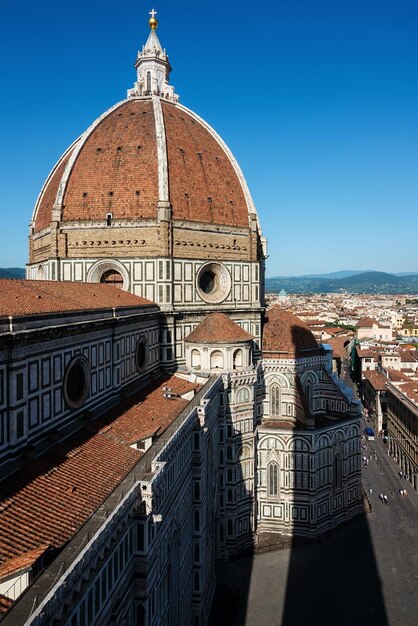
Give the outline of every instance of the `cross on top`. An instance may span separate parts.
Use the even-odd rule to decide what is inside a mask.
[[[153,8],[149,13],[150,14],[153,19],[157,13]]]

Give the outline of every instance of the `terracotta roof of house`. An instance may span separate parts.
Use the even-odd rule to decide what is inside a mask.
[[[55,281],[0,279],[0,317],[31,315],[35,314],[102,309],[150,306],[154,304],[150,301],[110,285],[93,283],[82,283]]]
[[[344,352],[345,344],[351,340],[346,336],[342,337],[334,337],[326,340],[326,343],[332,347],[333,351],[333,358],[343,358]]]
[[[394,382],[410,382],[410,377],[402,372],[401,371],[389,368],[385,368],[388,374],[390,380]]]
[[[347,332],[346,330],[339,327],[325,327],[325,326],[321,328],[317,328],[316,330],[321,332],[330,334],[338,337],[339,336],[344,335],[345,339],[347,336]]]
[[[368,358],[366,357],[377,359],[378,352],[371,349],[372,348],[361,349],[360,346],[356,346],[356,350],[357,354],[360,358]]]
[[[378,391],[386,389],[384,388],[388,380],[381,372],[368,370],[364,372],[364,378],[369,381],[373,388]]]
[[[360,319],[356,325],[357,328],[370,328],[374,325],[375,325],[379,326],[378,322],[374,319],[369,317],[365,317]]]
[[[309,327],[325,327],[326,322],[324,320],[314,319],[312,320],[305,320],[306,325]]]
[[[418,361],[418,351],[416,354],[410,350],[401,350],[400,353],[401,358],[401,362],[409,363]]]
[[[262,346],[263,357],[268,358],[298,358],[320,354],[320,349],[316,340],[306,324],[296,316],[277,305],[268,309],[264,320]]]
[[[222,313],[212,313],[202,320],[198,325],[184,340],[188,342],[199,343],[228,343],[248,341],[252,340],[253,336],[232,321],[230,317]]]
[[[418,381],[409,381],[411,382],[406,383],[402,386],[400,390],[411,400],[412,400],[416,403],[418,403]],[[416,409],[418,414],[418,406]]]
[[[98,419],[88,421],[85,426],[63,441],[56,444],[42,455],[32,459],[21,468],[0,483],[0,567],[9,572],[14,565],[19,568],[23,562],[29,562],[37,550],[45,550],[46,545],[59,549],[72,537],[136,464],[142,456],[141,452],[130,447],[130,443],[164,431],[188,404],[187,400],[180,398],[170,400],[163,398],[163,387],[167,386],[180,395],[196,389],[196,384],[171,376],[158,380],[124,400],[119,408],[112,408]]]

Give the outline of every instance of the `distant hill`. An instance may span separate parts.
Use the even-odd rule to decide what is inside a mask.
[[[25,278],[25,269],[23,268],[0,268],[0,278],[6,278],[21,279]]]
[[[360,270],[356,271],[352,270],[343,270],[334,272],[322,274],[313,274],[294,276],[295,277],[289,276],[280,276],[276,278],[299,278],[310,279],[315,278],[330,279],[334,279],[343,278],[363,273],[370,270]]]
[[[266,279],[266,291],[272,293],[278,293],[282,288],[290,293],[329,293],[345,291],[352,293],[365,293],[372,294],[376,293],[391,294],[414,294],[418,293],[418,273],[413,275],[398,275],[374,271],[368,271],[344,276],[340,278],[327,278],[323,276],[276,278],[270,278]]]

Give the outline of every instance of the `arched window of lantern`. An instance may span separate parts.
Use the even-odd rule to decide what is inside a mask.
[[[279,468],[277,462],[271,462],[268,466],[268,493],[269,497],[277,498],[279,494]]]
[[[242,349],[238,349],[234,351],[233,356],[233,369],[238,369],[243,367],[243,353]]]
[[[273,416],[279,416],[281,413],[281,397],[280,388],[278,384],[273,384],[270,389],[270,414]]]
[[[219,350],[215,350],[211,352],[210,359],[210,368],[213,369],[223,369],[224,365],[224,360],[222,352]]]
[[[197,349],[193,349],[191,352],[191,367],[196,368],[200,368],[201,364],[201,358],[200,351]]]
[[[146,88],[149,93],[151,92],[151,72],[148,71],[146,75],[146,83],[147,87]]]

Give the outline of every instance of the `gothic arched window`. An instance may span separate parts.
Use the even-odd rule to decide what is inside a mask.
[[[148,71],[146,75],[146,89],[149,94],[151,91],[151,72]]]
[[[250,401],[250,393],[248,389],[246,388],[241,388],[238,392],[236,397],[236,401],[238,404],[248,402]]]
[[[342,458],[340,453],[337,453],[334,459],[334,486],[339,489],[343,488],[342,487],[342,469],[343,471],[342,462]]]
[[[271,462],[268,466],[268,495],[271,497],[278,497],[279,493],[279,470],[278,466],[276,462]]]
[[[313,383],[311,380],[307,382],[306,389],[306,397],[309,408],[311,412],[313,409]]]
[[[280,387],[276,383],[270,387],[270,414],[274,416],[279,416],[281,413],[281,409],[280,405],[281,401]]]

